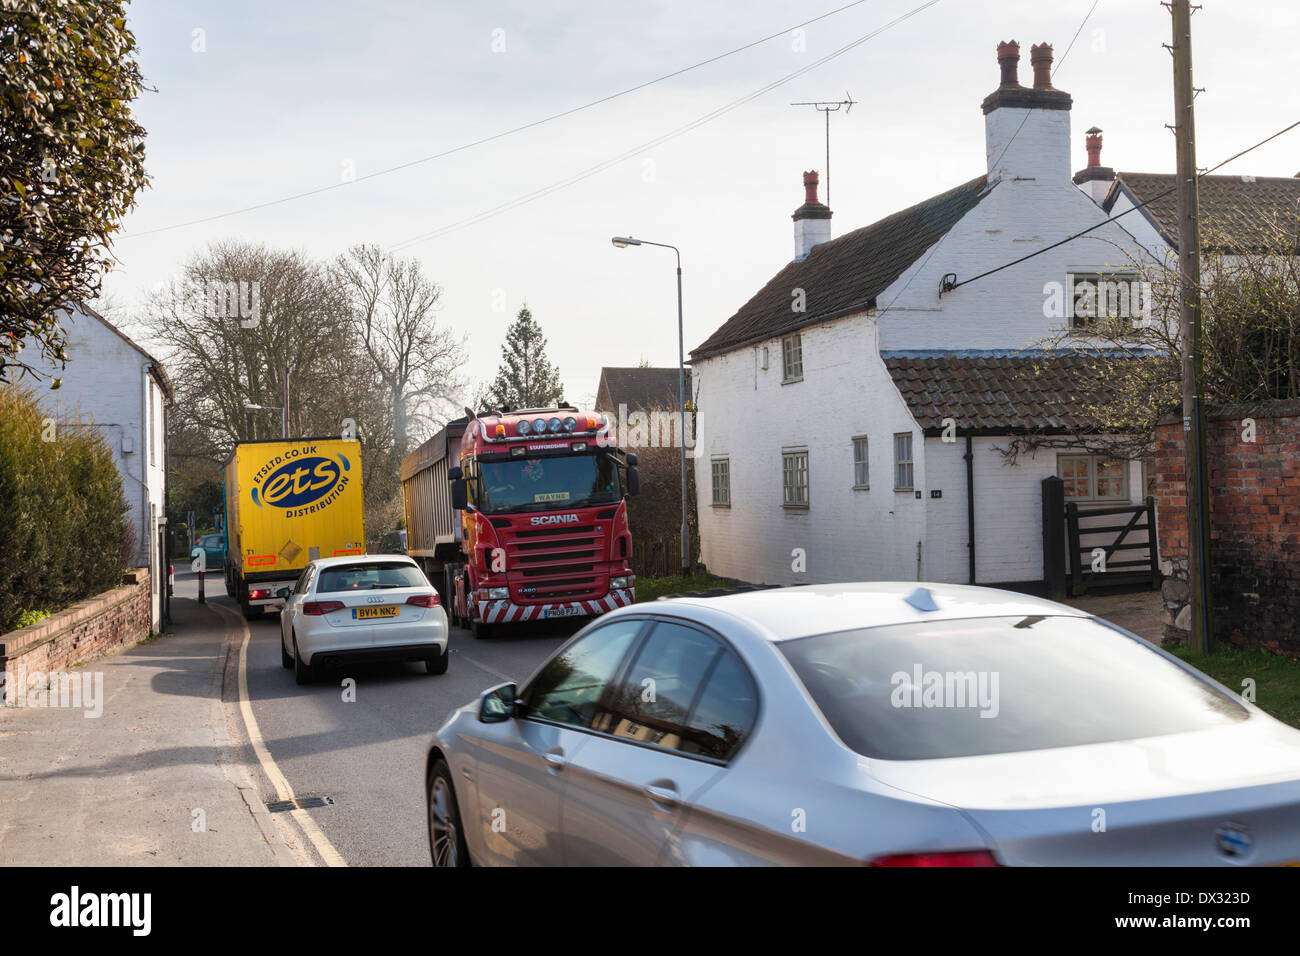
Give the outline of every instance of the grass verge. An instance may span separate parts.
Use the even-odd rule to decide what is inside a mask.
[[[1300,659],[1291,658],[1259,650],[1244,650],[1233,648],[1216,649],[1207,654],[1202,654],[1187,645],[1165,648],[1171,653],[1200,670],[1240,695],[1248,686],[1243,682],[1254,681],[1255,702],[1262,710],[1294,727],[1300,728]]]

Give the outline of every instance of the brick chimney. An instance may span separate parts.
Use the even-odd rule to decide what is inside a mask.
[[[989,181],[1033,181],[1041,183],[1063,183],[1069,180],[1069,118],[1073,98],[1051,85],[1052,47],[1048,42],[1031,46],[1031,62],[1034,74],[1034,87],[1023,87],[1018,81],[1019,43],[1012,40],[1000,42],[996,49],[1001,76],[998,88],[984,99],[982,105],[986,127],[986,151]]]
[[[1085,143],[1088,159],[1088,166],[1074,174],[1073,181],[1100,206],[1108,194],[1115,177],[1113,168],[1101,166],[1102,130],[1096,126],[1087,130]]]
[[[832,211],[818,199],[819,176],[817,171],[806,171],[803,175],[805,194],[805,202],[793,213],[795,249],[795,261],[804,260],[815,245],[827,241],[831,238],[831,223]]]

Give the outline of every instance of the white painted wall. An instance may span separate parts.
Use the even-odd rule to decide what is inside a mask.
[[[802,330],[804,380],[782,385],[779,338],[693,365],[699,396],[696,447],[702,560],[713,573],[757,583],[790,584],[916,577],[916,543],[924,538],[925,501],[893,489],[893,433],[913,431],[917,487],[924,487],[925,467],[921,434],[878,354],[875,320],[866,314]],[[804,511],[782,506],[782,448],[804,445],[809,449],[810,507]],[[711,505],[711,461],[716,454],[730,457],[732,507],[723,509]],[[852,437],[866,434],[870,450],[870,491],[853,489]],[[806,573],[792,571],[794,548],[805,549]],[[769,369],[760,368],[762,347],[769,348]]]
[[[1069,273],[1132,270],[1131,256],[1145,256],[1130,235],[1116,224],[1105,225],[1086,236],[940,296],[938,292],[943,275],[954,272],[960,282],[1037,251],[1108,218],[1068,177],[1054,183],[1004,180],[878,298],[882,350],[1027,348],[1065,327],[1065,320],[1046,315],[1046,283],[1068,284]]]
[[[164,515],[165,437],[163,422],[164,395],[149,370],[153,360],[99,319],[74,307],[64,324],[67,334],[67,367],[60,373],[63,383],[59,390],[38,389],[37,395],[58,424],[76,422],[92,425],[110,447],[122,477],[122,490],[129,509],[128,520],[137,541],[132,565],[149,567],[155,583],[166,578],[158,551],[158,517]],[[160,630],[162,616],[161,589],[154,587],[154,631]],[[154,420],[152,461],[150,453],[150,416]]]

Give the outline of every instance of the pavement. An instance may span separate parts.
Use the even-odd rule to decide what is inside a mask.
[[[167,864],[203,866],[296,864],[301,862],[268,815],[232,741],[222,694],[228,653],[241,634],[238,620],[191,599],[173,602],[173,633],[71,669],[70,673],[103,680],[102,714],[94,717],[85,707],[0,707],[0,865],[41,865],[118,866]]]
[[[1066,598],[1061,602],[1107,620],[1158,646],[1163,643],[1165,622],[1165,608],[1160,590],[1143,589],[1098,591],[1078,597]]]
[[[583,622],[565,621],[481,642],[453,628],[449,673],[430,676],[417,664],[356,664],[301,688],[281,665],[277,614],[247,622],[210,574],[204,604],[197,603],[196,575],[177,572],[170,633],[120,653],[91,661],[70,672],[103,680],[102,715],[88,717],[86,708],[0,707],[0,865],[130,866],[429,865],[423,773],[429,739],[448,714],[502,680],[525,678]],[[325,806],[270,812],[270,804],[328,796]]]

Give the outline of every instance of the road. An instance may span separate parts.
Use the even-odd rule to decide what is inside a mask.
[[[350,865],[429,865],[424,796],[424,763],[431,735],[452,710],[478,697],[483,689],[506,680],[522,681],[583,622],[565,621],[476,642],[466,630],[453,628],[448,673],[428,676],[421,664],[359,664],[319,676],[315,684],[299,687],[280,661],[278,614],[269,613],[248,623],[249,636],[246,659],[246,699],[272,765],[268,767],[249,744],[247,722],[241,715],[231,719],[232,735],[241,742],[256,783],[268,803],[278,799],[273,777],[277,768],[296,798],[330,797],[333,805],[305,811],[343,863]],[[226,596],[219,577],[210,576],[205,589],[208,602],[223,619],[239,615],[238,606]],[[240,655],[236,645],[227,672],[225,699],[229,710],[239,711],[240,682],[231,679]],[[197,576],[177,571],[176,598],[197,598]],[[289,842],[311,849],[312,863],[331,862],[315,840],[298,837]],[[289,813],[275,813],[276,823],[283,827],[299,826]]]

